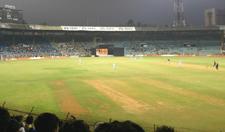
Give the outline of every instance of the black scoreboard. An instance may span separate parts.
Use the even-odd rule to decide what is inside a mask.
[[[15,9],[15,6],[5,5],[5,7],[0,7],[0,22],[13,23],[19,23],[19,24],[23,23],[23,12],[24,11]]]

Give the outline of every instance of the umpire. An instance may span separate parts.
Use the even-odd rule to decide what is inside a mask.
[[[214,64],[213,67],[217,66],[216,65],[216,62],[214,60]]]

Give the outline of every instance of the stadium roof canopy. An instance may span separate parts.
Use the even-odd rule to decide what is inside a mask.
[[[37,25],[23,24],[5,23],[0,23],[0,30],[5,30],[14,31],[18,30],[29,31],[39,31],[52,32],[56,31],[61,32],[67,31],[74,32],[85,31],[94,32],[92,31],[99,32],[123,32],[144,31],[144,32],[153,31],[216,31],[225,30],[225,26],[194,26],[176,27],[108,27],[90,26],[59,26],[41,25]]]

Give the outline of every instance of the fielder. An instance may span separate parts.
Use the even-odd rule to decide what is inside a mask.
[[[217,71],[218,69],[218,67],[219,65],[217,61],[216,66]]]
[[[1,61],[4,61],[4,59],[2,55],[1,56]]]
[[[137,60],[137,56],[135,56],[135,60]]]
[[[51,56],[52,60],[54,59],[53,55],[52,58]]]
[[[142,57],[141,55],[140,61],[142,61]]]
[[[79,60],[79,64],[81,64],[81,57]]]
[[[182,63],[180,59],[179,64],[180,69],[182,67]]]
[[[113,64],[113,70],[115,70],[116,66],[115,61]]]
[[[133,57],[131,54],[131,60],[132,62],[132,57]]]

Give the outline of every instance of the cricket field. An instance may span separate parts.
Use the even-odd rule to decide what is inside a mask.
[[[210,131],[214,132],[225,131],[225,57],[143,57],[141,62],[140,57],[135,60],[128,57],[81,57],[82,62],[79,65],[79,58],[57,58],[53,59],[6,61],[0,62],[0,101],[1,105],[6,101],[5,107],[28,112],[34,107],[33,113],[39,114],[43,112],[54,112],[60,119],[65,119],[68,112],[76,117],[85,121],[90,124],[97,122],[108,122],[109,119],[123,121],[130,120],[140,125],[147,131],[154,131],[154,124],[159,126],[164,125],[175,127],[175,131]],[[214,61],[219,62],[219,70],[216,70],[213,66]],[[116,70],[112,70],[114,61],[116,65]],[[179,67],[179,59],[182,63],[182,68]],[[170,58],[170,65],[166,60]]]

